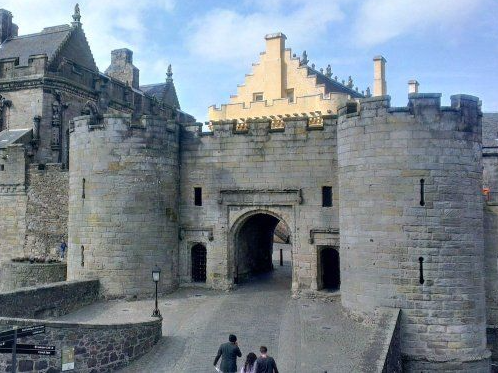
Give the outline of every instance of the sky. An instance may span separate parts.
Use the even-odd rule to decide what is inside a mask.
[[[451,95],[461,93],[476,95],[482,100],[484,112],[498,112],[498,0],[235,0],[80,0],[83,27],[99,69],[104,72],[110,62],[110,50],[126,47],[134,51],[134,63],[140,70],[140,84],[163,83],[168,64],[172,64],[175,84],[182,109],[202,121],[207,120],[207,110],[210,105],[227,103],[239,84],[243,83],[245,74],[251,73],[251,64],[259,61],[259,53],[265,49],[264,34],[282,32],[287,36],[287,47],[299,56],[306,50],[310,61],[319,68],[331,63],[333,74],[347,81],[350,74],[360,91],[373,84],[373,56],[382,55],[386,58],[387,87],[393,106],[404,106],[407,102],[408,79],[417,79],[420,84],[420,92],[441,92],[443,105],[449,105]],[[59,0],[2,0],[0,6],[12,12],[21,35],[40,31],[45,27],[71,22],[75,1]]]

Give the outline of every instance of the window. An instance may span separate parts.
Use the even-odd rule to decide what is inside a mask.
[[[294,89],[288,89],[286,92],[286,96],[291,104],[292,103],[294,102]]]
[[[0,171],[4,171],[5,169],[5,167],[2,163],[0,166]]]
[[[331,186],[323,186],[322,189],[322,206],[325,207],[331,207],[333,206],[332,199],[333,194]]]
[[[263,94],[262,92],[258,92],[253,94],[253,101],[263,101]]]
[[[195,187],[194,190],[194,205],[197,206],[202,206],[202,188],[199,187]]]

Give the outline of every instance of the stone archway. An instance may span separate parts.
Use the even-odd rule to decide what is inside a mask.
[[[275,265],[275,259],[273,256],[274,242],[277,238],[277,233],[281,238],[284,231],[288,242],[290,243],[291,232],[286,222],[276,213],[265,210],[256,210],[245,214],[238,219],[234,224],[231,231],[231,235],[233,255],[233,267],[234,283],[241,283],[251,278],[252,276],[272,271]],[[278,225],[280,232],[275,232]]]

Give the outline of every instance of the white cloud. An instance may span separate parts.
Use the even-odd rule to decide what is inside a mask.
[[[80,5],[83,27],[90,44],[95,59],[100,69],[105,70],[110,60],[110,50],[118,48],[127,47],[138,53],[147,50],[147,38],[146,33],[147,29],[145,15],[150,8],[156,11],[171,12],[174,8],[174,0],[122,0],[118,1],[110,0],[80,0]],[[11,11],[14,16],[14,21],[19,27],[19,34],[25,34],[39,32],[45,27],[61,24],[71,23],[75,0],[52,1],[48,0],[3,0],[2,7]]]
[[[354,25],[354,31],[355,39],[360,46],[369,47],[382,43],[399,36],[410,33],[416,33],[422,30],[436,32],[442,28],[463,30],[463,22],[473,15],[473,11],[477,9],[482,0],[366,0],[359,9],[359,13]]]
[[[325,34],[330,23],[344,19],[344,15],[340,8],[340,0],[318,0],[312,1],[284,0],[272,0],[265,3],[263,7],[256,6],[257,11],[245,14],[229,9],[218,8],[210,10],[202,16],[192,21],[188,30],[188,39],[187,46],[192,54],[212,62],[220,62],[240,66],[245,66],[257,56],[264,48],[264,34],[280,31],[284,32],[291,41],[294,48],[304,47]]]

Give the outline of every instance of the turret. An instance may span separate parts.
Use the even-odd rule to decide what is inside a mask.
[[[339,173],[339,206],[341,242],[341,298],[343,305],[353,313],[370,314],[380,307],[398,308],[402,310],[401,329],[401,345],[405,371],[413,372],[438,370],[488,372],[490,354],[486,347],[486,320],[483,276],[484,272],[481,141],[481,116],[477,97],[462,95],[451,96],[452,107],[440,107],[441,94],[410,93],[408,107],[391,107],[389,95],[360,99],[359,111],[353,112],[346,107],[339,110],[337,137]]]

